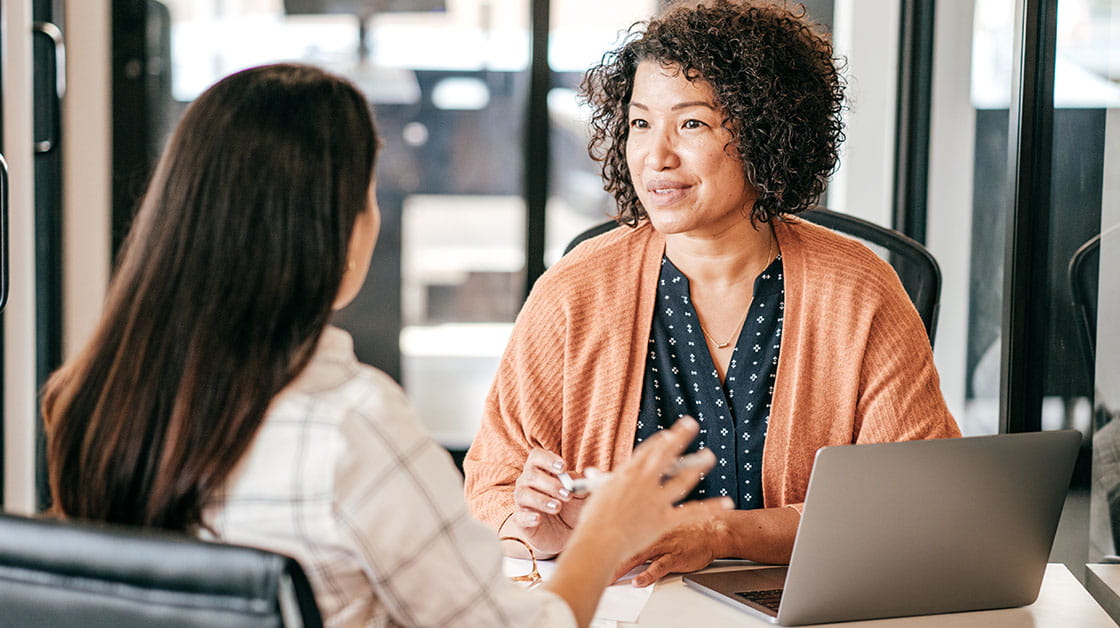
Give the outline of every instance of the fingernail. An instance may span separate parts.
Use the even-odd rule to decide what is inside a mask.
[[[565,499],[569,498],[571,494],[570,491],[564,488],[560,488],[558,492],[561,497]]]
[[[721,500],[722,504],[721,504],[724,509],[729,510],[736,508],[734,502],[730,497],[722,497]]]
[[[557,460],[552,463],[552,468],[558,472],[563,470],[564,466],[564,462],[561,460]]]
[[[535,513],[528,514],[528,523],[534,525],[539,522],[539,514]]]
[[[546,504],[546,509],[551,511],[555,511],[559,509],[559,503],[555,500],[549,500]]]

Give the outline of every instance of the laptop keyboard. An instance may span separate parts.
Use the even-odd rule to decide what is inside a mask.
[[[737,595],[749,601],[769,609],[777,613],[780,605],[783,589],[770,589],[766,590],[756,590],[752,591],[736,592]]]

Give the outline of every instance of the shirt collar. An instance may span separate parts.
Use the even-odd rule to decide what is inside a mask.
[[[353,340],[349,333],[339,328],[327,325],[321,334],[314,353],[306,366],[287,387],[290,390],[307,393],[315,393],[337,387],[353,377],[359,365],[353,350]]]

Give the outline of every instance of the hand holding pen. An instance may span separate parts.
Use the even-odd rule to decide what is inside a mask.
[[[515,484],[513,493],[514,511],[500,527],[500,536],[515,536],[531,544],[538,557],[552,557],[563,549],[580,517],[589,489],[594,492],[613,475],[590,467],[584,470],[585,478],[572,478],[567,471],[567,464],[557,453],[538,448],[531,451]],[[711,465],[713,458],[710,451],[702,451],[682,456],[662,474],[662,484],[682,472]],[[527,557],[522,547],[511,542],[503,546],[508,555],[523,558]]]
[[[566,471],[566,463],[560,456],[553,452],[538,448],[531,451],[515,484],[513,492],[514,511],[501,527],[500,536],[515,536],[531,544],[538,558],[554,556],[564,548],[577,522],[586,500],[575,496],[561,484],[556,474]],[[512,542],[503,546],[508,555],[522,558],[523,549]]]
[[[585,477],[573,478],[568,472],[562,472],[556,475],[562,487],[577,497],[585,496],[596,490],[612,478],[611,472],[601,472],[592,467],[587,469]],[[688,469],[708,469],[711,465],[711,454],[702,450],[681,456],[674,465],[665,471],[663,475],[663,481],[676,477],[681,472]]]

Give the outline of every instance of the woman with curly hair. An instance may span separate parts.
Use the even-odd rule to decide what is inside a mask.
[[[891,267],[861,244],[795,217],[816,202],[835,167],[842,134],[843,87],[828,39],[787,8],[726,0],[680,6],[634,27],[624,43],[587,72],[582,90],[592,108],[590,152],[601,164],[606,189],[617,199],[620,228],[583,243],[541,277],[521,312],[487,401],[482,426],[466,459],[467,493],[474,514],[507,535],[523,538],[541,555],[562,551],[584,502],[564,488],[555,474],[613,467],[627,461],[635,446],[687,413],[702,425],[693,449],[711,449],[718,461],[689,497],[733,497],[737,509],[680,525],[621,568],[653,561],[634,583],[645,586],[666,573],[693,570],[725,556],[782,564],[790,555],[815,451],[827,445],[959,436],[959,429],[945,406],[924,327]]]

